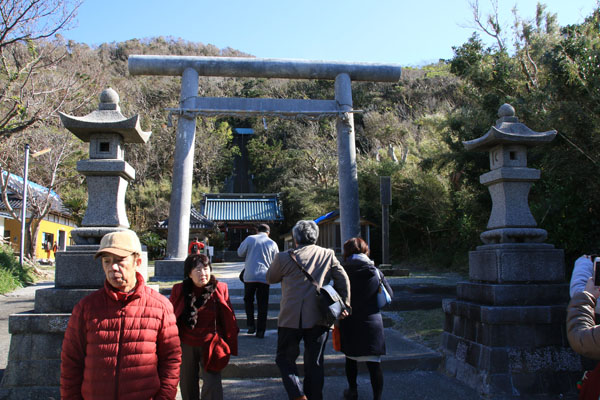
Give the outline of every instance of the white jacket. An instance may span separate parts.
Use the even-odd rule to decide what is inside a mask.
[[[266,273],[274,257],[280,251],[277,245],[264,231],[257,234],[248,236],[241,244],[237,250],[238,256],[245,257],[245,263],[244,282],[252,282],[267,283],[266,278]]]

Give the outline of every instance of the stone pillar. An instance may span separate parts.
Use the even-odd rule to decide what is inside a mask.
[[[341,113],[336,119],[338,162],[339,196],[341,245],[350,238],[360,236],[360,217],[355,141],[354,123],[352,111],[352,98],[351,81],[349,75],[345,73],[341,73],[335,77],[335,98]]]
[[[511,106],[505,103],[499,110],[497,123],[483,137],[464,143],[466,149],[490,151],[490,171],[480,177],[480,182],[489,188],[493,204],[487,231],[480,234],[484,245],[469,253],[469,281],[457,284],[457,299],[444,299],[443,308],[446,315],[442,339],[443,369],[487,396],[520,396],[565,394],[574,390],[577,379],[581,376],[579,357],[569,348],[565,329],[566,307],[569,297],[569,288],[565,281],[564,256],[563,251],[543,242],[547,235],[546,231],[538,228],[526,202],[531,183],[539,178],[539,171],[526,167],[526,148],[549,142],[555,137],[556,131],[534,132],[518,121]]]
[[[183,262],[187,255],[189,236],[189,226],[191,205],[193,176],[194,150],[196,122],[196,115],[191,113],[189,115],[184,113],[178,120],[171,195],[170,203],[166,259],[155,261],[155,276],[167,277],[165,276],[183,277]],[[194,109],[198,88],[198,72],[192,68],[188,68],[183,71],[180,99],[180,107],[184,109]]]

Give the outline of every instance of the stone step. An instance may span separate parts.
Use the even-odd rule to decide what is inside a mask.
[[[222,372],[223,378],[259,378],[280,377],[280,372],[275,363],[275,357],[277,338],[277,332],[273,330],[267,330],[264,339],[259,339],[252,335],[241,333],[238,338],[239,356],[232,356],[228,365]],[[384,371],[410,371],[414,370],[427,371],[436,371],[441,361],[441,354],[405,338],[398,332],[388,327],[385,331],[387,355],[382,356],[382,367]],[[340,376],[345,375],[345,354],[333,350],[330,337],[326,346],[325,357],[325,376]],[[300,355],[297,361],[298,367],[302,372],[303,366],[302,354],[304,349],[301,344]]]
[[[445,295],[435,294],[398,293],[394,295],[392,303],[384,308],[385,311],[403,311],[423,309],[423,310],[441,308],[443,299],[454,298]],[[230,296],[232,307],[236,310],[245,311],[243,296]],[[280,296],[270,296],[268,310],[278,311],[280,308]],[[256,309],[256,302],[255,304],[255,311]]]
[[[395,293],[391,304],[386,306],[383,310],[390,311],[399,311],[422,310],[426,310],[440,308],[442,307],[442,303],[444,299],[455,298],[455,296],[452,296],[440,294],[432,294],[428,293],[424,294],[412,293]]]
[[[455,297],[457,288],[455,285],[415,284],[408,285],[399,283],[389,283],[394,293],[404,293],[427,294],[441,294]],[[236,288],[231,288],[230,286],[229,291],[230,296],[244,296],[244,287]],[[281,296],[281,287],[277,286],[278,287],[271,287],[269,292],[270,296]]]
[[[392,303],[384,308],[385,311],[403,311],[423,309],[432,309],[441,308],[443,299],[453,298],[457,297],[453,294],[445,294],[444,292],[436,293],[437,292],[430,293],[399,291],[395,291]],[[245,311],[245,307],[243,297],[243,289],[237,290],[230,290],[230,299],[233,309],[237,311]],[[280,306],[281,294],[270,293],[269,300],[269,311],[274,311],[279,312]],[[170,289],[161,289],[160,292],[168,296],[170,293]],[[256,302],[255,309],[256,311]]]
[[[404,293],[431,294],[439,294],[456,295],[456,286],[427,285],[412,285],[390,284],[394,293]],[[230,296],[244,296],[244,288],[229,288],[229,292]],[[271,287],[269,291],[269,296],[281,296],[281,287]],[[161,291],[166,293],[167,289],[161,289]]]
[[[397,282],[391,282],[390,285],[395,293],[398,292],[414,293],[419,294],[441,294],[454,296],[456,295],[457,285],[426,284],[404,284]]]
[[[236,318],[238,325],[240,329],[240,334],[244,334],[247,329],[247,320],[246,315],[244,311],[236,311]],[[277,319],[278,313],[269,312],[267,319],[267,330],[277,330],[278,317]],[[391,318],[383,316],[383,323],[385,328],[392,327],[393,325],[393,321]]]

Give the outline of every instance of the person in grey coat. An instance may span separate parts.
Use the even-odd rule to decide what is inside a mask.
[[[266,273],[274,257],[279,251],[277,244],[269,238],[270,228],[267,224],[259,224],[257,228],[258,233],[250,236],[246,237],[237,250],[238,256],[245,257],[245,266],[243,275],[244,281],[244,299],[247,321],[248,333],[252,334],[256,332],[256,338],[264,338],[268,311],[269,290],[269,286],[266,281]],[[254,300],[255,294],[257,305],[257,322],[255,325],[254,312]]]
[[[282,252],[276,255],[266,275],[267,282],[272,284],[281,282],[282,292],[278,322],[278,336],[276,362],[280,370],[284,386],[290,400],[299,399],[321,400],[324,381],[324,351],[330,327],[324,321],[318,307],[315,288],[291,257],[289,252]],[[334,251],[315,245],[319,232],[317,224],[313,221],[298,221],[292,231],[295,247],[293,252],[298,262],[314,279],[320,288],[331,279],[336,290],[349,310],[342,313],[342,318],[350,314],[350,283],[348,277],[336,257]],[[305,377],[302,385],[300,382],[296,361],[299,354],[299,343],[304,340],[304,367]]]
[[[352,307],[353,311],[352,315],[339,322],[341,347],[341,351],[346,355],[345,367],[349,388],[344,391],[344,399],[358,399],[357,382],[357,362],[366,362],[370,377],[374,400],[381,400],[383,388],[383,373],[381,367],[381,356],[386,354],[384,331],[382,316],[377,304],[377,297],[380,281],[379,272],[375,266],[373,261],[369,259],[369,248],[366,242],[360,238],[351,238],[343,244],[343,266],[349,277],[351,284]],[[393,297],[393,292],[384,277],[383,282],[389,294]]]

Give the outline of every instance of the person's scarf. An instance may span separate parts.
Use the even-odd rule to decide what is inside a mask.
[[[215,277],[211,275],[209,282],[201,289],[201,294],[197,296],[194,289],[196,288],[192,279],[188,277],[183,280],[183,287],[184,309],[180,317],[178,322],[184,324],[192,329],[196,326],[198,317],[198,309],[202,307],[209,300],[216,288],[216,281]]]

